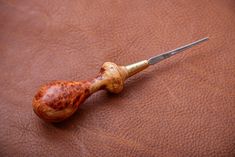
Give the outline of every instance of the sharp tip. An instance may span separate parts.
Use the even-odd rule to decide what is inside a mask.
[[[205,37],[205,38],[200,39],[203,41],[209,40],[209,37]]]
[[[206,41],[209,40],[209,37],[205,37],[205,38],[200,39],[192,43],[192,45],[197,45],[198,44]]]

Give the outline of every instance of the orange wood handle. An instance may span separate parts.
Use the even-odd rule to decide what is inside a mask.
[[[82,81],[78,82],[74,81],[54,81],[50,83],[44,85],[40,87],[40,88],[36,94],[33,99],[33,110],[39,117],[48,122],[59,122],[69,117],[78,109],[79,105],[85,101],[89,96],[99,90],[104,89],[108,90],[108,91],[113,93],[117,93],[121,92],[124,86],[124,81],[129,77],[141,71],[149,66],[147,60],[145,60],[140,62],[126,66],[119,66],[114,63],[108,62],[104,63],[100,71],[99,75],[90,82],[88,81]]]

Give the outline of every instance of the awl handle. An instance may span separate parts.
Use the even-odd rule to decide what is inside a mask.
[[[90,95],[102,89],[106,90],[113,93],[117,93],[121,92],[124,86],[124,81],[129,77],[143,70],[149,66],[148,61],[144,59],[144,61],[139,62],[126,66],[119,66],[114,63],[109,62],[105,62],[101,68],[98,76],[91,81],[78,81],[80,82],[72,81],[54,81],[46,84],[40,87],[33,100],[33,108],[35,113],[41,118],[46,121],[51,122],[59,122],[69,117],[78,109],[79,105],[85,101]]]

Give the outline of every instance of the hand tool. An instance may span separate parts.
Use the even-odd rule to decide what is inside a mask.
[[[85,101],[88,97],[99,90],[104,89],[108,91],[113,93],[117,93],[121,92],[124,86],[124,81],[128,78],[152,65],[181,52],[193,46],[208,40],[207,37],[191,43],[178,48],[156,56],[149,58],[151,59],[141,61],[136,63],[125,66],[119,66],[114,63],[110,62],[105,62],[101,67],[99,75],[91,81],[53,81],[44,85],[42,85],[36,94],[33,99],[33,110],[39,117],[48,122],[59,122],[69,117],[78,109],[79,105]]]

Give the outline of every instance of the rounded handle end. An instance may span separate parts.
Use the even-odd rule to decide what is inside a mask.
[[[78,107],[90,94],[89,87],[90,89],[90,83],[86,81],[82,82],[77,82],[69,81],[71,82],[63,81],[55,81],[50,83],[49,83],[42,86],[36,94],[33,99],[33,109],[36,114],[42,119],[45,121],[50,122],[59,122],[64,120],[72,115],[78,108]]]

